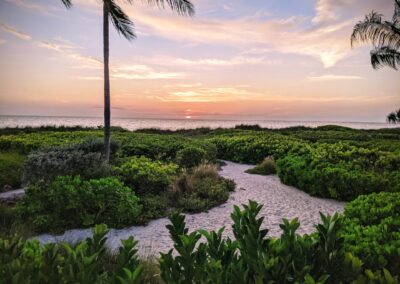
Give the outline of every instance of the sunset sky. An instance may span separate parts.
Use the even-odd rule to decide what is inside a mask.
[[[390,21],[393,11],[393,0],[199,0],[195,0],[196,14],[193,18],[179,16],[169,11],[145,6],[141,0],[134,5],[122,5],[135,24],[137,40],[130,42],[119,36],[111,26],[110,50],[112,113],[113,117],[231,119],[356,121],[384,122],[387,114],[400,107],[400,72],[387,68],[376,71],[371,68],[369,56],[370,46],[350,46],[350,37],[353,25],[372,9],[381,12]],[[103,100],[102,57],[102,13],[100,0],[75,0],[73,9],[66,10],[60,0],[0,0],[0,115],[40,115],[101,116]]]

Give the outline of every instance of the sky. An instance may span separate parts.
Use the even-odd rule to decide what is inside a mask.
[[[117,0],[134,23],[137,39],[130,42],[122,37],[111,27],[110,43],[111,93],[112,117],[168,118],[187,119],[239,119],[297,120],[384,122],[387,114],[400,107],[400,71],[384,68],[377,71],[371,68],[369,55],[371,47],[367,45],[350,46],[350,36],[354,25],[372,10],[381,12],[387,20],[392,19],[394,0],[193,0],[196,13],[193,17],[183,17],[169,10],[146,5],[145,1],[134,1],[133,6]],[[0,0],[0,115],[87,116],[101,116],[103,112],[102,17],[101,0],[75,0],[72,10],[65,9],[60,0]]]

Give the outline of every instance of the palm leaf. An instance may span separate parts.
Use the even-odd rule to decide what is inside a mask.
[[[134,32],[134,26],[133,22],[129,19],[129,16],[125,14],[121,8],[112,0],[108,0],[109,8],[109,14],[112,22],[117,31],[127,39],[132,40],[136,38],[136,36]]]
[[[400,0],[395,0],[395,9],[393,17],[393,24],[398,28],[400,28]]]
[[[375,47],[387,46],[393,49],[400,49],[400,29],[398,28],[392,23],[385,21],[384,23],[382,20],[382,15],[376,12],[372,12],[368,15],[367,15],[364,21],[361,21],[355,25],[351,38],[351,42],[352,46],[355,42],[372,42]]]
[[[70,0],[61,0],[62,2],[66,7],[67,8],[71,8],[72,6],[72,1]]]
[[[375,49],[371,51],[371,63],[374,69],[378,69],[384,66],[388,66],[396,70],[400,65],[400,53],[397,51],[386,46],[385,47],[375,48]]]
[[[190,1],[186,0],[145,0],[148,4],[157,6],[157,7],[161,8],[165,8],[166,3],[170,8],[171,10],[175,11],[179,14],[184,15],[193,16],[195,12],[194,7],[194,6]],[[129,0],[127,1],[131,1],[133,0]]]

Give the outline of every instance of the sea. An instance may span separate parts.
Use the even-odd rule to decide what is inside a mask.
[[[326,125],[336,125],[348,127],[356,129],[370,129],[393,128],[397,126],[386,123],[356,122],[308,121],[249,120],[216,120],[194,119],[164,119],[142,118],[112,118],[111,125],[121,127],[130,130],[134,130],[148,128],[153,128],[173,130],[182,129],[191,129],[203,127],[213,128],[231,128],[241,124],[252,125],[258,125],[262,127],[274,129],[297,126],[316,127]],[[103,119],[100,117],[92,117],[36,116],[0,116],[0,128],[11,127],[24,127],[29,126],[33,127],[42,126],[74,126],[95,127],[103,125]]]

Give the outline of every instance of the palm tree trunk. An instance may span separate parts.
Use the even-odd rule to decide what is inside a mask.
[[[108,1],[104,1],[103,8],[103,44],[104,66],[104,140],[105,156],[105,160],[108,164],[110,157],[110,111],[110,90],[109,67],[109,8],[107,2]]]

